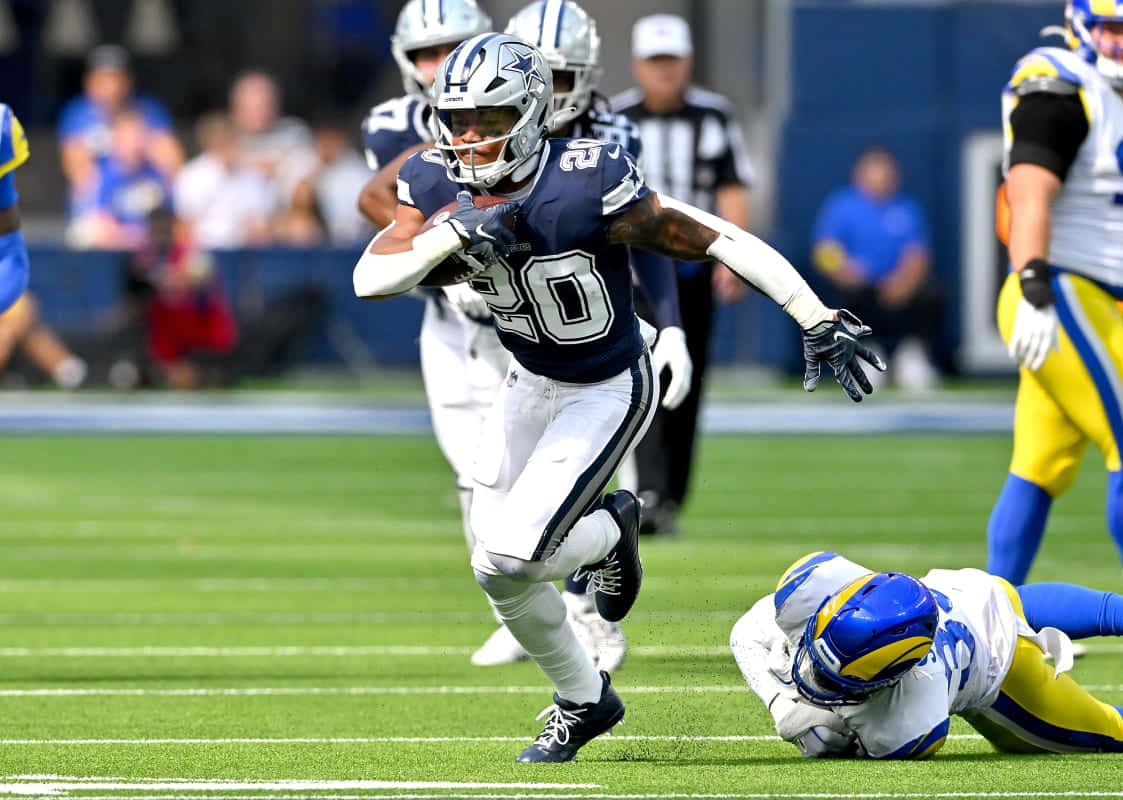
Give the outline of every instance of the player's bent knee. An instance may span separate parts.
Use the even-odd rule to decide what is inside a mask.
[[[489,552],[481,545],[477,544],[472,554],[471,562],[477,582],[491,598],[499,600],[525,592],[527,583],[534,583],[542,580],[540,572],[544,565],[517,558]]]

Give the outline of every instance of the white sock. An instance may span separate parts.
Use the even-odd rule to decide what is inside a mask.
[[[599,561],[609,554],[620,539],[620,531],[611,515],[605,509],[599,509],[591,514],[584,516],[575,523],[562,543],[552,555],[543,563],[544,569],[542,575],[542,580],[560,580],[577,568]]]
[[[497,615],[544,673],[554,686],[559,696],[569,701],[581,704],[599,701],[602,690],[602,678],[579,643],[567,619],[565,605],[556,587],[550,583],[518,584],[525,590],[504,599],[490,598]]]

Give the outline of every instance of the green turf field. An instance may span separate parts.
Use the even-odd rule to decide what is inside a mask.
[[[512,759],[541,729],[533,717],[550,702],[550,689],[533,665],[474,669],[467,656],[494,626],[468,568],[450,476],[430,438],[120,437],[5,437],[0,509],[0,795],[191,797],[441,798],[458,797],[786,797],[1123,795],[1123,763],[1119,756],[1001,757],[956,721],[951,742],[929,763],[805,762],[793,747],[773,739],[769,717],[745,687],[725,646],[732,623],[795,558],[811,550],[833,548],[876,569],[983,565],[985,519],[1006,472],[1006,437],[710,438],[704,442],[694,501],[677,540],[645,541],[646,585],[626,627],[634,649],[614,681],[628,706],[626,724],[586,747],[575,765],[515,765]],[[1077,485],[1058,505],[1033,578],[1075,580],[1100,588],[1121,588],[1121,569],[1102,522],[1103,471],[1091,456]],[[1103,698],[1123,705],[1123,643],[1097,640],[1074,674]]]

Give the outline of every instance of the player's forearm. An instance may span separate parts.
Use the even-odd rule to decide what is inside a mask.
[[[778,680],[769,667],[772,649],[778,641],[782,645],[783,634],[775,624],[772,594],[761,599],[735,624],[730,637],[730,645],[734,658],[748,685],[771,713],[781,700],[788,704],[795,698],[795,691]]]
[[[354,293],[359,297],[377,297],[397,294],[415,287],[434,266],[463,247],[462,241],[450,224],[444,224],[412,237],[408,242],[392,236],[393,225],[386,229],[374,238],[355,266],[353,274]]]
[[[722,262],[746,281],[771,298],[787,312],[804,329],[808,329],[825,320],[833,318],[834,313],[826,307],[786,258],[760,239],[730,223],[687,204],[660,195],[659,200],[665,209],[678,212],[694,221],[710,232],[711,241],[704,251],[704,257]]]
[[[393,221],[397,199],[392,187],[382,185],[379,179],[380,175],[374,175],[361,190],[358,201],[358,207],[361,214],[379,228],[384,228]]]
[[[1006,189],[1010,210],[1009,252],[1011,264],[1018,270],[1033,259],[1047,259],[1051,232],[1051,201],[1060,188],[1060,180],[1048,170],[1032,164],[1019,164],[1012,167],[1007,180]]]

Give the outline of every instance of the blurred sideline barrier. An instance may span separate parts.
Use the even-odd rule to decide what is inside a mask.
[[[328,317],[314,336],[306,356],[313,364],[345,364],[356,369],[377,366],[400,366],[418,363],[417,339],[424,303],[408,297],[374,303],[357,300],[353,294],[351,273],[356,257],[356,249],[274,249],[219,251],[212,253],[227,293],[231,297],[240,316],[257,316],[274,296],[297,286],[311,284],[326,291],[329,305]],[[68,332],[87,332],[110,315],[123,294],[126,254],[100,251],[77,251],[55,246],[29,247],[32,266],[31,290],[38,296],[45,319],[65,337]]]

